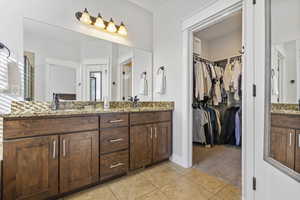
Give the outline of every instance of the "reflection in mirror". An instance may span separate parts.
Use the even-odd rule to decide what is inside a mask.
[[[24,99],[30,101],[52,101],[53,93],[58,94],[59,98],[67,100],[94,101],[102,101],[107,98],[113,101],[127,101],[129,97],[137,95],[142,101],[152,101],[152,53],[146,51],[117,44],[107,41],[85,35],[80,33],[38,22],[28,19],[24,19]],[[141,92],[140,86],[146,78],[147,84],[147,89],[145,85],[146,92]],[[142,77],[143,72],[147,72],[147,77]]]
[[[300,11],[300,0],[290,0],[286,1],[278,0],[266,0],[267,23],[266,30],[266,39],[267,43],[266,54],[267,66],[266,71],[266,75],[268,82],[266,89],[267,102],[266,113],[265,150],[265,160],[277,168],[299,181],[300,181],[300,108],[298,104],[300,97]]]
[[[271,65],[272,67],[271,72],[272,86],[271,91],[272,103],[288,103],[292,104],[298,103],[299,95],[298,97],[298,92],[300,88],[300,84],[298,74],[299,63],[299,59],[297,59],[297,52],[299,58],[299,49],[297,49],[297,44],[300,41],[294,40],[288,41],[276,44],[277,43],[272,43],[272,56]]]

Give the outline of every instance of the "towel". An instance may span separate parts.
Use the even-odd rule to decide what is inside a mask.
[[[160,94],[164,94],[166,89],[166,79],[165,75],[164,70],[159,69],[157,73],[156,86],[156,93]]]
[[[145,96],[149,95],[148,94],[148,83],[146,74],[143,73],[140,80],[139,94]]]

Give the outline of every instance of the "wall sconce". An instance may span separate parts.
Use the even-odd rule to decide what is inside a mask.
[[[123,36],[127,36],[128,33],[126,28],[123,22],[121,22],[121,24],[119,26],[115,24],[112,18],[111,17],[110,21],[105,21],[102,17],[100,13],[99,13],[97,17],[91,16],[88,11],[86,7],[83,12],[76,12],[75,15],[78,21],[79,21],[85,24],[93,26],[95,28],[102,30],[104,30],[111,33],[116,33]]]

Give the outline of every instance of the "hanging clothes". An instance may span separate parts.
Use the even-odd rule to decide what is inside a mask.
[[[206,96],[210,97],[212,85],[212,80],[209,73],[206,63],[201,62],[203,72],[204,76],[204,96]]]
[[[236,144],[234,145],[239,146],[241,145],[241,135],[242,137],[241,130],[241,122],[240,117],[241,113],[241,109],[240,109],[236,112],[235,117],[235,134]]]
[[[216,105],[220,105],[218,104],[222,102],[222,82],[223,72],[222,68],[216,66],[212,67],[214,68],[215,76],[214,92],[213,99],[213,104]]]
[[[204,76],[204,72],[202,68],[202,64],[199,62],[194,62],[194,69],[195,85],[195,98],[200,100],[204,100],[205,88],[204,89],[205,84],[204,82],[205,78]]]
[[[232,78],[232,88],[234,93],[234,97],[237,102],[240,98],[239,97],[239,79],[241,75],[242,71],[241,63],[237,60],[235,60],[233,65]]]
[[[221,139],[221,143],[224,144],[236,145],[235,131],[236,123],[235,118],[236,120],[236,112],[238,111],[239,107],[230,107],[225,111],[224,116],[222,120],[222,126]]]
[[[223,79],[224,84],[224,88],[226,92],[229,92],[230,90],[230,88],[232,84],[232,78],[233,74],[232,65],[231,63],[228,63],[225,68]]]
[[[195,109],[193,109],[193,142],[197,142],[203,144],[207,144],[205,133],[205,125],[207,125],[209,121],[207,116],[204,110],[197,108]]]

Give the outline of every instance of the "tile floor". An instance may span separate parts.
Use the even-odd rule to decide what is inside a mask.
[[[193,160],[194,168],[200,169],[203,172],[208,174],[212,176],[218,177],[226,182],[234,185],[241,189],[241,179],[242,175],[241,164],[241,148],[239,148],[232,146],[217,145],[211,148],[206,148],[200,145],[193,144]]]
[[[204,173],[198,169],[192,168],[186,169],[168,161],[152,167],[132,173],[128,175],[106,183],[64,198],[64,200],[240,200],[240,190],[236,187],[229,184],[217,178]]]

